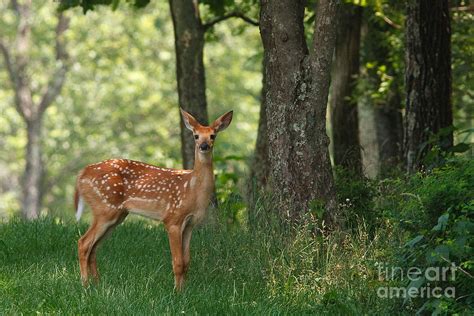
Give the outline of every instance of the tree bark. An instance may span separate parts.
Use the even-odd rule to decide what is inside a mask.
[[[314,159],[313,172],[317,170],[313,184],[316,199],[324,202],[325,208],[324,218],[329,228],[334,229],[340,228],[343,224],[337,204],[336,194],[329,153],[329,139],[326,133],[326,118],[329,89],[331,78],[331,66],[333,54],[335,46],[337,19],[337,12],[340,1],[336,0],[319,0],[316,10],[316,17],[313,41],[312,55],[310,55],[312,79],[308,96],[307,103],[315,107],[315,129],[308,125],[308,134],[312,136],[311,143],[313,143]]]
[[[41,119],[37,119],[32,121],[27,122],[27,138],[26,159],[26,164],[23,181],[23,196],[24,196],[22,204],[23,214],[26,219],[34,219],[39,216],[41,209],[41,186],[43,171],[43,166],[41,150]]]
[[[359,72],[359,58],[362,12],[362,7],[349,4],[343,4],[339,10],[335,53],[335,63],[333,67],[331,87],[332,91],[330,99],[334,157],[334,164],[353,171],[357,174],[362,174],[362,167],[361,148],[359,140],[357,102],[353,95],[356,85]]]
[[[330,76],[330,69],[335,39],[335,27],[336,1],[320,1],[317,10],[312,54],[310,55],[306,44],[303,23],[305,1],[285,0],[281,1],[261,0],[260,28],[264,49],[266,86],[265,101],[267,120],[267,132],[269,143],[270,180],[269,185],[276,202],[276,206],[282,217],[294,220],[300,219],[303,214],[320,205],[325,206],[327,221],[331,224],[336,224],[337,207],[329,158],[325,119]]]
[[[204,37],[205,30],[202,25],[197,4],[197,1],[185,0],[169,0],[173,23],[175,38],[176,68],[178,93],[179,97],[179,106],[190,113],[202,124],[208,124],[208,117],[206,96],[205,71],[203,61]],[[181,137],[183,164],[184,169],[192,169],[194,164],[194,149],[195,143],[193,138],[184,125],[181,117]]]
[[[433,1],[427,0],[409,0],[407,6],[406,37],[406,75],[405,79],[407,92],[406,106],[404,144],[404,157],[407,171],[412,172],[423,168],[423,160],[432,144],[422,147],[431,134],[437,133],[440,129],[452,126],[451,85],[451,31],[448,0]],[[441,143],[442,148],[452,146],[453,136],[451,131]]]

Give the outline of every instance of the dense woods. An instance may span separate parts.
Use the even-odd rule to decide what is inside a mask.
[[[183,294],[189,296],[193,313],[248,313],[250,306],[257,306],[258,313],[395,313],[469,314],[473,310],[474,184],[473,144],[474,99],[474,3],[469,0],[371,0],[367,1],[305,0],[171,0],[167,1],[63,0],[56,2],[0,0],[0,220],[0,259],[6,259],[0,275],[22,275],[24,258],[17,256],[29,229],[43,229],[45,233],[35,233],[34,252],[43,251],[58,238],[48,237],[38,244],[38,236],[57,236],[59,229],[65,236],[65,248],[77,241],[77,231],[85,230],[84,222],[73,223],[73,194],[76,175],[84,166],[109,158],[130,158],[163,167],[193,169],[196,142],[179,113],[180,107],[193,115],[202,125],[213,121],[218,115],[233,110],[235,115],[229,128],[217,138],[214,153],[215,187],[213,197],[215,208],[195,242],[201,249],[189,283],[209,284],[208,271],[218,271],[221,291],[243,301],[230,306],[219,298],[208,312],[196,286]],[[18,292],[1,285],[0,294],[7,297],[0,313],[64,312],[59,302],[49,302],[49,310],[24,298],[25,309],[18,308]],[[161,226],[151,226],[151,221],[126,220],[121,240],[143,231],[144,241],[163,233]],[[383,288],[408,290],[444,291],[440,297],[412,296],[383,297]],[[455,268],[455,277],[432,280],[424,273],[433,268]],[[104,246],[104,254],[121,253],[125,261],[132,250],[120,251],[120,241],[112,237],[110,249]],[[158,310],[178,313],[187,308],[172,298]],[[424,277],[413,280],[402,273],[417,268]],[[119,282],[121,273],[116,266],[110,268],[111,282]],[[92,299],[95,305],[108,304],[102,292]],[[118,303],[109,313],[132,312]],[[134,312],[148,313],[151,307],[144,302]],[[244,293],[247,282],[255,283],[255,293]],[[73,308],[76,313],[103,313],[93,308],[84,310]],[[162,296],[169,288],[158,288],[151,296]],[[399,267],[396,277],[380,272]],[[67,270],[65,278],[75,279],[76,270]],[[148,251],[145,245],[136,252],[137,258]],[[68,253],[67,261],[78,260]],[[52,255],[52,267],[59,257]],[[446,292],[455,288],[455,297]],[[245,264],[251,256],[252,268]],[[242,286],[240,295],[234,287]]]

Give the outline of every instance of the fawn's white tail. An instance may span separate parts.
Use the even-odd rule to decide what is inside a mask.
[[[78,204],[76,210],[76,220],[79,221],[83,213],[84,207],[84,203],[83,198],[79,196]]]

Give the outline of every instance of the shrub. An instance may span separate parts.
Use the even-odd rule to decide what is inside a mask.
[[[462,313],[474,308],[474,291],[473,274],[474,262],[472,258],[474,242],[474,161],[463,158],[450,159],[443,167],[436,168],[426,173],[419,173],[404,179],[399,179],[386,180],[381,183],[379,194],[376,200],[376,208],[396,225],[398,233],[405,244],[399,251],[397,266],[402,267],[405,272],[412,266],[421,269],[421,276],[415,280],[405,280],[407,288],[438,287],[445,289],[450,287],[455,289],[455,298],[443,296],[418,298],[404,301],[406,305],[420,312],[449,313],[458,312]],[[442,269],[454,269],[454,275],[444,275],[436,280],[427,280],[425,273],[431,268]]]

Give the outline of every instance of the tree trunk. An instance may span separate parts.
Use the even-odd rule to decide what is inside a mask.
[[[401,151],[403,136],[403,124],[401,110],[401,97],[398,86],[395,83],[390,89],[386,102],[375,106],[375,118],[377,139],[379,158],[379,173],[382,178],[388,175],[400,165],[402,160],[402,149]]]
[[[406,106],[404,144],[404,155],[407,171],[411,172],[423,168],[423,160],[430,148],[430,144],[421,148],[431,134],[436,133],[443,128],[452,126],[451,85],[451,47],[450,42],[451,32],[448,0],[431,1],[427,0],[409,0],[407,7],[406,38],[406,75],[405,79],[407,92]],[[451,131],[441,143],[441,147],[450,147],[453,142],[453,136]]]
[[[362,156],[364,175],[370,178],[374,179],[378,176],[380,167],[379,165],[380,161],[379,156],[376,121],[375,116],[375,108],[367,96],[366,96],[359,99],[358,110],[359,124],[362,128],[359,129],[359,137],[362,149]]]
[[[340,228],[343,223],[337,204],[336,194],[329,153],[329,139],[326,133],[326,118],[329,90],[331,78],[331,66],[333,54],[335,48],[337,11],[340,2],[336,0],[319,0],[316,10],[316,17],[313,41],[312,55],[310,57],[312,78],[307,101],[310,106],[315,106],[315,129],[308,125],[307,133],[312,136],[311,143],[313,144],[314,158],[314,162],[312,170],[316,173],[313,185],[316,199],[324,202],[325,208],[324,218],[329,228],[332,229]]]
[[[310,57],[306,43],[303,22],[305,1],[285,0],[281,1],[261,0],[260,28],[264,49],[266,85],[265,100],[269,146],[270,178],[269,184],[276,203],[276,208],[285,219],[298,220],[306,212],[320,206],[326,206],[326,219],[335,224],[337,205],[335,198],[332,174],[329,158],[325,118],[329,85],[331,61],[334,47],[335,31],[334,23],[335,17],[335,1],[320,1],[315,25],[314,52]]]
[[[339,11],[338,16],[338,22],[336,39],[335,58],[332,75],[331,111],[331,117],[334,154],[334,164],[354,171],[358,174],[362,174],[362,167],[361,148],[358,135],[358,120],[357,101],[353,95],[356,85],[359,72],[359,56],[362,14],[362,7],[349,4],[344,4]]]
[[[376,65],[373,69],[366,69],[367,74],[365,79],[370,86],[368,90],[375,91],[379,89],[382,82],[377,70],[379,66],[385,66],[387,74],[393,78],[385,97],[373,98],[366,94],[359,101],[359,126],[365,127],[360,132],[363,150],[364,170],[365,174],[372,178],[379,176],[384,177],[391,173],[399,167],[402,161],[403,124],[401,107],[402,103],[401,96],[401,75],[391,60],[393,55],[387,42],[387,34],[394,32],[393,27],[375,17],[376,11],[364,8],[363,43],[363,54],[364,58],[362,62],[365,65],[369,63]]]
[[[41,194],[40,190],[43,172],[43,164],[41,154],[41,117],[27,122],[27,136],[26,159],[26,164],[23,181],[23,195],[22,208],[23,216],[28,219],[35,219],[40,215],[41,201]]]
[[[202,124],[208,124],[208,117],[206,95],[205,73],[203,61],[204,37],[204,31],[199,14],[197,2],[189,0],[169,0],[173,22],[175,38],[176,62],[177,81],[179,100],[179,106],[190,113]],[[194,164],[194,150],[195,142],[189,131],[185,127],[181,117],[181,135],[183,166],[186,169],[192,169]]]

